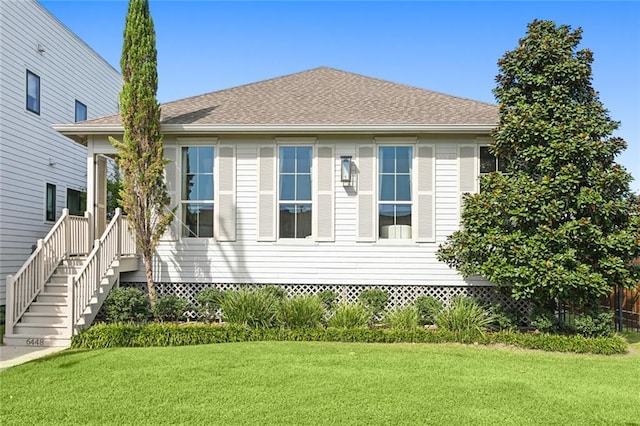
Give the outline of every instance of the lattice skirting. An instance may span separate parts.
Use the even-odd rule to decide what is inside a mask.
[[[378,288],[386,291],[389,295],[388,309],[392,310],[413,303],[417,297],[424,295],[434,297],[446,305],[453,296],[467,296],[489,304],[495,304],[499,303],[506,308],[517,310],[525,316],[529,313],[529,304],[525,301],[517,301],[497,292],[494,286],[431,286],[409,285],[347,285],[325,284],[277,284],[285,290],[289,297],[307,295],[314,295],[322,291],[329,290],[337,293],[339,302],[353,303],[357,302],[359,293],[367,289]],[[162,282],[156,284],[156,291],[159,297],[171,294],[187,300],[192,304],[196,304],[195,296],[204,289],[214,287],[223,290],[237,290],[241,288],[257,289],[268,286],[257,284],[237,284],[225,283],[221,284],[207,283],[172,283]],[[121,286],[134,287],[146,292],[146,282],[123,282]]]

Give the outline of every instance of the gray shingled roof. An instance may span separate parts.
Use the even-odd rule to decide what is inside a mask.
[[[325,67],[320,67],[306,71],[162,104],[162,124],[242,125],[277,124],[497,124],[498,112],[496,105],[452,96]],[[109,125],[120,124],[119,114],[83,122],[87,125],[105,124]]]

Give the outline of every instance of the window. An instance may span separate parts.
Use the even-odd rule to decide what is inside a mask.
[[[56,219],[56,186],[47,182],[46,187],[46,194],[45,217],[46,221],[54,222]]]
[[[379,146],[378,151],[378,210],[379,214],[378,227],[378,236],[382,239],[411,239],[412,209],[412,170],[413,146]]]
[[[505,166],[504,161],[500,158],[498,158],[491,153],[488,146],[480,146],[480,174],[490,173],[496,171],[505,172]]]
[[[39,115],[40,113],[40,77],[28,70],[27,69],[26,92],[26,109]]]
[[[70,215],[78,216],[82,216],[86,209],[86,192],[77,191],[72,189],[67,189],[67,206]]]
[[[182,203],[183,237],[189,237],[212,238],[214,230],[214,160],[215,152],[213,146],[182,147]]]
[[[81,102],[77,100],[75,102],[75,122],[79,122],[87,120],[87,106]]]
[[[279,218],[279,238],[306,238],[311,236],[312,232],[312,178],[311,180],[313,151],[312,146],[280,146],[279,151],[279,189],[278,196]]]

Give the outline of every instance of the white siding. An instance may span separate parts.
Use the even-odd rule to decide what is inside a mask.
[[[235,242],[222,242],[211,239],[184,238],[177,241],[163,241],[158,248],[155,260],[155,280],[160,282],[268,283],[273,284],[387,284],[410,285],[452,285],[481,284],[479,280],[464,280],[453,270],[435,258],[437,247],[458,225],[458,145],[473,143],[473,138],[424,136],[418,139],[418,143],[425,143],[434,148],[435,162],[435,242],[396,241],[357,242],[357,181],[351,186],[343,186],[339,176],[339,159],[341,155],[352,155],[357,168],[358,148],[362,145],[370,145],[374,137],[360,138],[345,136],[317,136],[317,146],[332,146],[334,150],[334,177],[335,241],[323,242],[306,240],[296,241],[258,241],[257,231],[258,207],[256,193],[258,189],[257,176],[260,170],[258,153],[260,148],[272,144],[273,138],[266,137],[234,138],[218,136],[220,144],[236,144],[237,238]],[[145,281],[142,267],[138,272],[125,275],[123,281]],[[175,142],[165,134],[165,143],[170,146]],[[377,190],[374,182],[374,195]]]
[[[45,187],[48,182],[57,186],[56,218],[66,205],[66,189],[82,191],[86,188],[86,149],[54,131],[50,125],[60,123],[72,123],[75,118],[75,101],[79,100],[87,106],[89,119],[117,112],[118,95],[122,80],[116,71],[34,0],[20,1],[0,1],[0,151],[0,304],[4,304],[6,275],[15,273],[29,255],[33,244],[46,235],[52,224],[45,221]],[[26,73],[28,69],[40,77],[40,116],[26,109]],[[38,44],[45,50],[38,53]]]

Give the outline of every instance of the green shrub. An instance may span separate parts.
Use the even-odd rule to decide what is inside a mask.
[[[560,322],[554,312],[549,309],[542,308],[538,307],[534,307],[533,312],[532,310],[531,326],[537,330],[542,333],[557,333],[561,328]]]
[[[191,309],[190,303],[174,295],[166,295],[156,301],[152,309],[152,314],[155,320],[163,322],[168,321],[179,321],[185,319],[185,313]]]
[[[388,313],[386,317],[386,324],[391,330],[402,331],[412,331],[419,327],[419,314],[417,308],[414,306],[405,306],[407,307],[398,308]]]
[[[325,290],[318,293],[318,297],[320,300],[324,308],[327,312],[331,312],[336,307],[338,300],[338,295],[336,292],[329,290]]]
[[[336,308],[334,314],[330,318],[328,322],[330,327],[341,328],[349,328],[366,327],[371,319],[371,311],[366,308],[361,304],[349,304],[341,303]]]
[[[286,290],[282,287],[273,285],[270,285],[265,287],[261,290],[263,291],[270,294],[276,298],[278,300],[284,300],[287,296]]]
[[[495,330],[514,330],[524,323],[523,322],[520,314],[516,309],[504,307],[501,303],[486,307],[492,318],[493,319],[490,327]]]
[[[252,341],[315,341],[338,342],[387,343],[409,342],[414,343],[428,343],[465,342],[453,333],[442,330],[427,330],[420,328],[408,331],[362,328],[318,328],[296,329],[273,328],[269,329],[214,325],[193,324],[183,325],[167,323],[154,323],[146,325],[122,324],[95,325],[72,338],[72,348],[88,348],[173,346]],[[474,341],[481,344],[493,344],[497,343],[532,349],[563,352],[590,353],[607,355],[620,354],[627,352],[627,342],[619,336],[591,338],[580,336],[572,336],[522,333],[509,331],[487,333]]]
[[[370,289],[364,290],[359,294],[358,299],[361,304],[371,312],[371,318],[375,320],[381,319],[383,313],[389,300],[389,296],[387,292],[381,289],[373,288],[375,289]]]
[[[294,298],[282,300],[279,305],[277,316],[278,323],[283,327],[288,328],[310,328],[320,326],[325,313],[321,302],[319,298],[314,296],[303,296]]]
[[[247,327],[270,327],[274,325],[276,321],[276,317],[279,301],[272,291],[267,289],[255,290],[250,290],[242,289],[237,291],[226,291],[220,302],[222,311],[223,319],[230,324],[239,325]]]
[[[414,304],[418,312],[420,325],[429,325],[434,324],[434,319],[436,314],[442,310],[442,304],[439,300],[434,297],[430,296],[423,295],[416,298]]]
[[[130,288],[120,287],[111,290],[105,301],[106,320],[109,322],[144,322],[150,317],[151,313],[149,300],[143,292],[135,288]]]
[[[223,292],[215,287],[212,287],[205,289],[198,293],[195,298],[198,304],[198,317],[205,322],[212,322],[218,319],[218,311],[220,308],[220,302],[223,296]]]
[[[576,333],[580,334],[586,337],[608,337],[614,335],[613,324],[613,312],[589,312],[587,313],[579,314],[574,319],[573,325]]]
[[[453,297],[450,306],[443,308],[435,317],[435,322],[439,329],[449,331],[455,334],[463,341],[471,341],[483,335],[484,331],[491,323],[493,319],[490,313],[474,300],[467,297]]]

